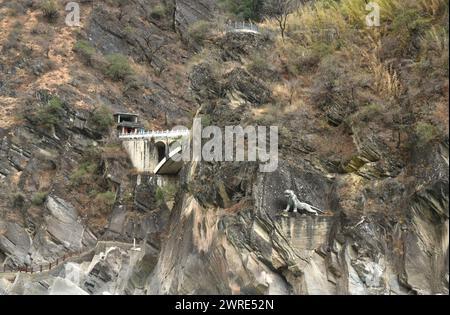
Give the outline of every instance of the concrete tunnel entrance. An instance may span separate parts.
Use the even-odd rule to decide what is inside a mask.
[[[114,118],[117,125],[118,136],[121,140],[134,166],[138,172],[143,172],[154,173],[160,175],[173,175],[178,174],[183,165],[183,161],[172,158],[183,151],[181,146],[172,148],[170,144],[182,138],[190,137],[190,130],[146,131],[139,122],[138,115],[130,113],[119,113],[114,114]]]
[[[156,147],[158,159],[158,163],[162,161],[166,156],[167,151],[165,143],[161,142],[157,142],[155,145]]]

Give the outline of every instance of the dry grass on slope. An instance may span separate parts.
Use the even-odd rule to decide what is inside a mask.
[[[266,52],[262,59],[271,60],[282,80],[273,86],[278,103],[296,107],[298,111],[320,112],[331,106],[339,109],[344,116],[346,124],[371,125],[389,143],[391,137],[386,135],[400,133],[399,138],[408,140],[409,145],[415,145],[420,137],[431,141],[440,141],[448,135],[448,0],[412,0],[407,2],[399,0],[377,0],[381,10],[381,25],[377,27],[366,27],[366,0],[343,0],[339,2],[316,1],[302,7],[289,17],[287,35],[284,40],[279,36],[275,38],[274,49]],[[277,26],[274,21],[266,20],[263,27],[277,33]],[[326,117],[318,113],[314,118],[317,125]],[[260,77],[272,69],[267,66],[259,72]]]

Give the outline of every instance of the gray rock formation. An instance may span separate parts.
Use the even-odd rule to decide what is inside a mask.
[[[332,173],[318,161],[307,156],[291,159],[289,149],[284,152],[278,171],[267,175],[256,174],[253,164],[224,164],[194,163],[187,165],[182,177],[182,187],[188,187],[179,198],[170,219],[168,228],[171,232],[163,243],[158,262],[146,285],[148,293],[167,294],[179,293],[186,294],[268,294],[272,293],[309,294],[430,294],[448,293],[448,194],[442,187],[448,187],[448,143],[434,146],[428,153],[418,155],[418,165],[434,165],[425,171],[415,169],[428,179],[425,186],[406,187],[395,178],[402,165],[397,156],[382,145],[382,139],[368,136],[361,130],[354,130],[360,161],[340,173]],[[208,114],[218,126],[249,122],[246,114],[253,105],[253,99],[261,100],[264,89],[253,76],[240,69],[231,70],[225,79],[214,77],[208,69],[209,64],[200,64],[191,75],[192,87],[202,105],[199,114]],[[308,217],[281,218],[276,215],[287,205],[282,192],[290,188],[298,192],[300,199],[332,213],[322,221]],[[384,215],[378,207],[383,207],[388,212]],[[402,214],[396,210],[402,204]]]
[[[30,68],[34,82],[51,70],[19,41],[16,45],[30,55],[4,64],[9,49],[3,49],[0,58],[0,99],[11,97],[24,102],[19,123],[0,129],[0,267],[17,268],[32,263],[46,265],[69,253],[94,249],[51,270],[33,274],[0,274],[0,294],[385,294],[448,294],[449,278],[449,205],[448,140],[431,142],[423,149],[409,148],[407,156],[381,127],[373,123],[348,124],[359,107],[375,100],[364,92],[358,99],[361,103],[349,102],[354,89],[366,91],[371,82],[366,75],[356,76],[341,66],[343,56],[305,61],[309,56],[298,56],[305,71],[317,70],[316,75],[304,78],[313,82],[296,92],[313,99],[314,108],[303,108],[274,103],[275,92],[285,93],[282,77],[289,74],[288,65],[276,65],[282,70],[272,77],[272,67],[263,67],[264,76],[248,64],[248,59],[273,48],[270,36],[241,33],[228,33],[208,41],[212,53],[191,67],[190,73],[183,76],[192,53],[179,40],[197,20],[211,20],[216,4],[214,0],[179,0],[163,2],[174,7],[167,19],[156,18],[153,10],[156,0],[133,0],[122,2],[96,2],[79,36],[93,45],[99,54],[120,53],[129,57],[138,71],[123,82],[106,82],[103,73],[105,65],[99,58],[73,75],[52,90],[19,91],[19,74]],[[162,126],[166,116],[171,124],[184,117],[190,121],[196,105],[196,115],[217,126],[276,124],[280,126],[280,161],[278,170],[269,174],[258,173],[256,163],[186,163],[180,174],[173,209],[157,184],[157,178],[135,173],[122,153],[119,144],[96,128],[90,111],[78,105],[83,102],[107,105],[113,110],[134,110],[152,125]],[[326,215],[316,217],[295,215],[279,216],[288,203],[283,192],[288,189],[294,190],[299,199],[324,210]],[[34,114],[56,94],[63,104],[52,127],[44,126]],[[330,145],[337,132],[345,136],[346,154],[321,152],[321,147]],[[108,190],[116,197],[109,212],[99,208],[97,195]],[[81,168],[91,181],[73,186],[74,175]],[[92,86],[104,88],[95,100],[90,96]],[[141,250],[131,250],[128,243],[136,238]],[[101,147],[100,154],[87,161],[92,149]],[[273,78],[280,91],[271,87]],[[177,65],[166,73],[168,65]]]
[[[12,267],[21,267],[31,264],[31,258],[34,264],[42,264],[46,262],[52,262],[61,257],[67,252],[78,252],[87,248],[92,248],[97,242],[96,238],[89,229],[80,222],[80,218],[75,208],[60,198],[52,196],[48,197],[46,206],[49,212],[41,226],[37,227],[35,231],[31,231],[16,223],[8,222],[4,223],[0,223],[0,229],[5,232],[0,236],[0,250],[6,256],[3,260],[3,264]]]
[[[155,250],[147,246],[141,247],[137,250],[128,245],[110,242],[112,243],[99,243],[102,245],[96,247],[96,254],[92,256],[90,261],[78,262],[69,262],[56,269],[49,273],[29,275],[31,274],[18,274],[13,283],[3,282],[0,278],[0,290],[3,294],[36,295],[109,295],[132,294],[143,294],[144,285],[143,281],[148,276],[150,271],[154,266],[156,262]]]
[[[0,235],[0,251],[9,258],[7,260],[6,257],[4,263],[8,263],[16,265],[22,265],[27,262],[27,257],[31,247],[32,241],[30,236],[24,228],[15,223],[8,222],[6,223],[1,222],[0,225],[0,230],[5,231],[3,235]]]
[[[200,20],[209,20],[213,18],[214,12],[217,8],[217,0],[175,0],[175,17],[176,27],[182,36],[182,37],[186,37],[189,27],[196,22]]]
[[[62,244],[67,250],[82,250],[85,246],[89,248],[95,246],[97,240],[95,236],[84,226],[80,222],[80,218],[75,208],[60,198],[51,196],[47,200],[46,208],[50,211],[50,215],[46,219],[47,226],[46,229],[47,233],[58,243]]]

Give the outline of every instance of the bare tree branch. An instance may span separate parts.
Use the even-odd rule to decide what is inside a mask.
[[[267,0],[264,4],[263,11],[265,15],[269,18],[274,18],[277,22],[280,29],[281,35],[284,41],[285,33],[287,28],[288,18],[299,6],[303,2],[300,0]]]

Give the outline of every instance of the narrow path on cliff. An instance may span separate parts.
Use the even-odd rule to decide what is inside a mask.
[[[91,248],[84,251],[70,253],[66,254],[52,262],[44,264],[26,267],[18,267],[10,271],[5,265],[0,272],[0,278],[10,279],[14,279],[18,274],[23,273],[33,275],[41,274],[50,272],[62,266],[67,263],[77,261],[98,251],[104,251],[106,248],[117,247],[124,249],[129,249],[138,248],[135,243],[128,243],[113,241],[99,241],[95,246]]]

